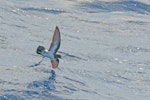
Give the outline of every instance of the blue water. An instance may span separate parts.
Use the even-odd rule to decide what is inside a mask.
[[[123,0],[119,1],[113,0],[104,0],[102,1],[96,0],[43,0],[45,1],[38,0],[0,0],[0,50],[1,54],[0,59],[0,100],[62,100],[71,99],[102,100],[148,100],[150,97],[150,72],[149,68],[150,62],[150,45],[149,47],[150,39],[150,0],[145,0],[141,1],[137,0]],[[36,50],[39,45],[43,45],[45,48],[49,48],[53,33],[56,25],[59,27],[61,34],[61,45],[58,53],[62,55],[62,58],[60,59],[59,68],[55,69],[51,69],[51,64],[48,58],[42,58],[40,55],[36,54]]]
[[[85,2],[81,3],[81,7],[87,7],[89,9],[95,9],[100,11],[100,12],[104,11],[102,12],[108,12],[121,11],[130,12],[130,11],[138,13],[145,14],[150,12],[150,5],[148,4],[143,3],[138,1],[128,0],[119,1],[109,2],[108,1],[106,2],[95,0],[95,1],[91,3],[92,2]]]

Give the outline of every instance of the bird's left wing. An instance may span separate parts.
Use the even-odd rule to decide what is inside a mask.
[[[61,37],[60,32],[58,27],[56,26],[53,36],[52,41],[50,46],[49,51],[53,51],[51,52],[56,53],[60,46],[61,41]]]

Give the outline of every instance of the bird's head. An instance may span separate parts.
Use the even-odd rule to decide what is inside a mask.
[[[43,51],[44,53],[45,49],[43,46],[38,46],[37,51],[36,50],[37,54],[42,54]]]

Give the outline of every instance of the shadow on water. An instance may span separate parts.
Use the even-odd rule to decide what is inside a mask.
[[[50,73],[50,77],[48,79],[40,81],[35,81],[32,83],[28,84],[27,88],[32,90],[28,91],[30,90],[26,91],[24,91],[24,94],[28,96],[35,96],[36,95],[43,98],[50,98],[52,100],[61,100],[62,98],[56,96],[51,94],[53,92],[58,92],[54,89],[56,89],[55,86],[55,81],[56,75],[54,70],[51,70]]]
[[[150,5],[146,4],[136,1],[120,1],[108,2],[98,1],[96,0],[92,2],[82,2],[80,6],[83,7],[89,8],[96,9],[99,11],[107,12],[120,11],[131,11],[142,14],[146,14],[150,12]],[[91,13],[95,13],[97,11],[88,11]]]
[[[55,84],[55,79],[56,75],[54,70],[51,70],[50,74],[51,74],[49,78],[47,80],[39,81],[34,81],[34,82],[29,84],[27,87],[28,88],[32,89],[37,88],[44,89],[42,90],[49,91],[54,91],[55,89],[54,82]]]
[[[22,8],[22,10],[27,11],[33,11],[46,13],[57,14],[65,13],[65,11],[60,9],[56,9],[46,8],[34,8],[30,7],[28,8]]]
[[[23,91],[21,91],[23,95],[20,96],[23,98],[19,98],[21,97],[16,95],[11,95],[7,94],[2,96],[0,96],[0,100],[18,100],[31,99],[29,98],[36,99],[42,99],[40,100],[44,99],[49,100],[47,99],[54,100],[63,100],[63,98],[61,98],[52,94],[52,92],[58,92],[54,89],[56,89],[55,86],[56,81],[55,83],[55,81],[56,75],[54,70],[51,70],[50,73],[50,77],[48,79],[40,81],[34,81],[31,83],[29,83],[27,87],[29,90]]]

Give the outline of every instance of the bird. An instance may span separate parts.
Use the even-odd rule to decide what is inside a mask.
[[[59,58],[61,58],[61,55],[57,53],[58,49],[60,48],[61,40],[60,30],[59,29],[57,25],[55,28],[55,29],[52,40],[50,44],[50,48],[48,50],[43,46],[39,45],[36,51],[36,53],[42,55],[44,57],[50,58],[51,63],[52,67],[53,68],[57,68],[59,64]]]

